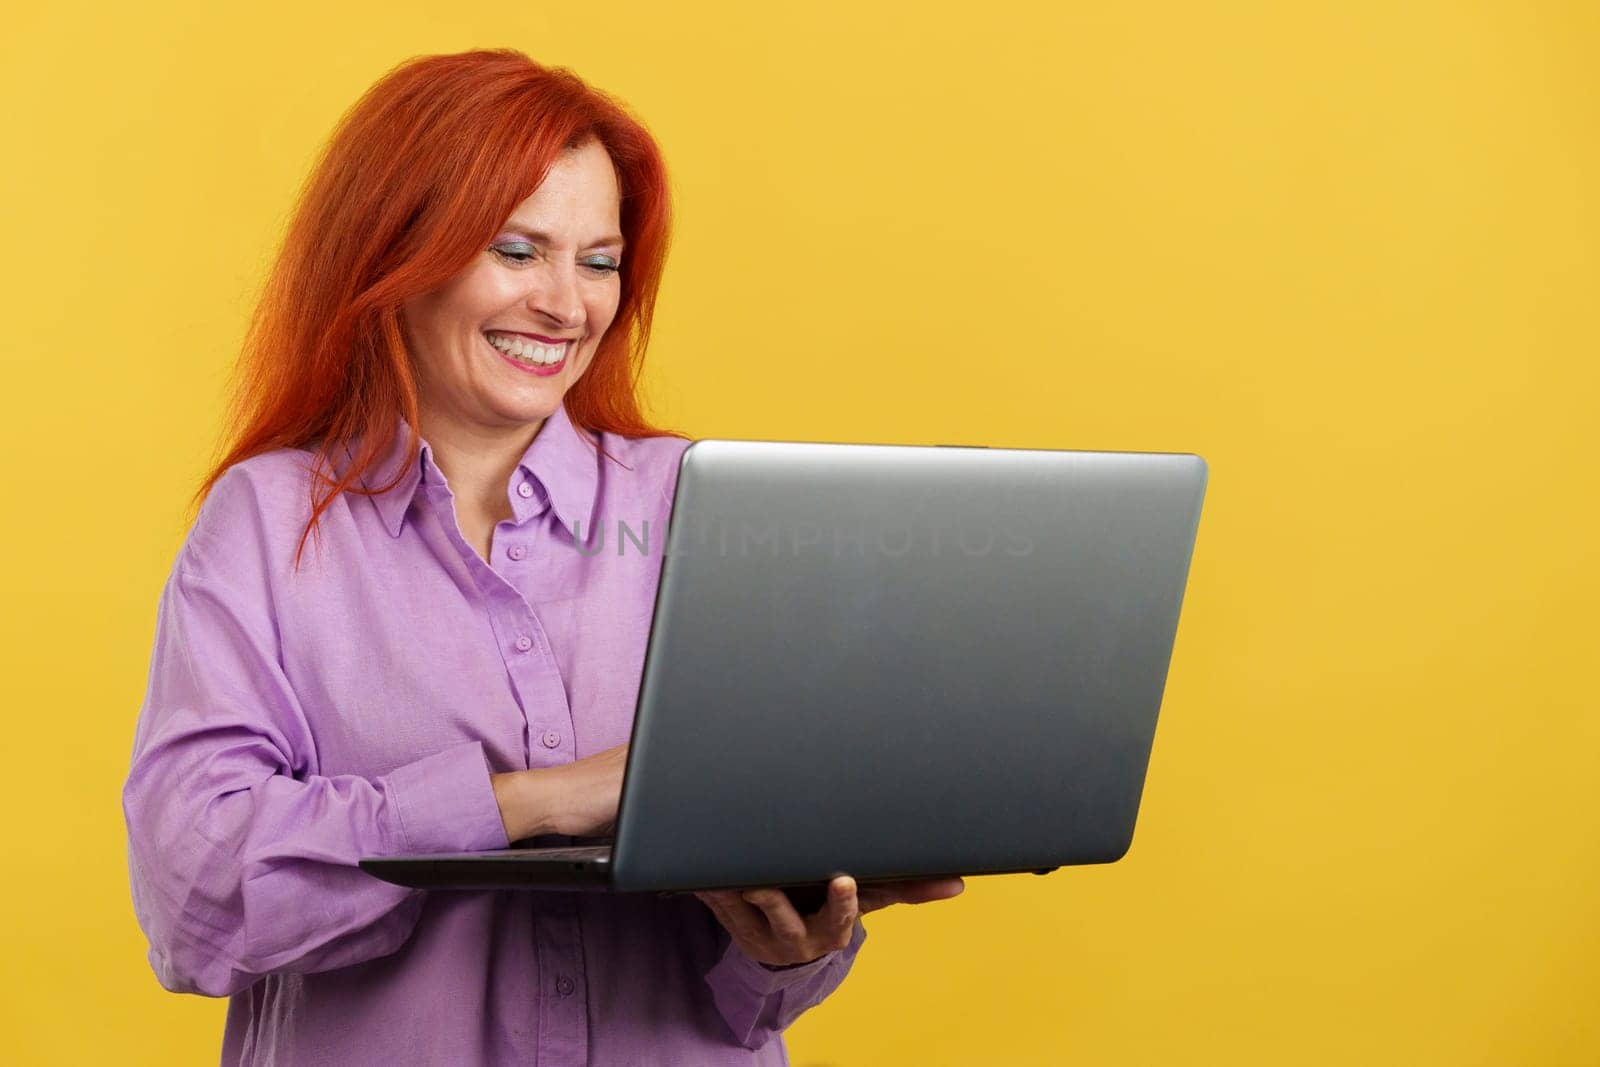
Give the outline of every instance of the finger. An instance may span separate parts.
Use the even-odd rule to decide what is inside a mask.
[[[708,906],[718,906],[726,908],[740,899],[738,891],[734,890],[703,890],[701,891],[694,891],[694,895]]]
[[[918,904],[953,898],[964,891],[964,879],[957,877],[948,878],[891,882],[862,887],[859,892],[861,912],[866,913],[899,903]]]
[[[731,934],[738,935],[740,931],[740,925],[733,917],[728,902],[722,894],[707,892],[695,892],[696,896],[713,914],[721,926]]]
[[[772,935],[794,948],[804,949],[808,931],[804,921],[783,892],[777,889],[755,889],[745,891],[742,895],[744,900],[758,908],[764,916]]]
[[[829,951],[841,949],[848,944],[860,912],[856,883],[852,877],[842,875],[835,878],[829,884],[826,905],[807,921],[814,943],[825,945]]]
[[[742,899],[738,891],[727,890],[723,891],[697,891],[695,895],[702,900],[728,932],[738,937],[760,937],[766,934],[767,924],[760,912]]]
[[[961,894],[965,887],[964,879],[957,877],[910,881],[900,884],[901,900],[905,903],[922,903],[953,898]]]
[[[707,892],[695,891],[694,896],[714,914],[720,923],[726,927],[727,923],[724,917],[722,905],[714,896]]]

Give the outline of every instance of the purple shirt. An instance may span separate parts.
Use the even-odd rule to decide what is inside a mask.
[[[613,463],[584,442],[561,408],[542,427],[506,486],[514,517],[495,526],[489,563],[469,545],[456,525],[452,494],[427,445],[396,488],[376,498],[342,493],[324,512],[296,574],[290,565],[308,513],[310,451],[283,448],[234,465],[215,485],[179,552],[160,601],[150,676],[123,795],[133,901],[158,981],[168,990],[229,997],[223,1063],[454,1064],[785,1064],[781,1030],[841,983],[865,935],[859,921],[849,948],[796,968],[772,971],[746,956],[692,895],[413,890],[382,882],[356,867],[362,856],[507,848],[489,774],[566,763],[629,740],[682,439],[599,436]],[[398,418],[390,452],[364,485],[380,487],[403,459],[405,424]]]

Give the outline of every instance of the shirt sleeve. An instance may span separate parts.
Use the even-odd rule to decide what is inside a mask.
[[[727,944],[721,956],[705,976],[716,1006],[741,1046],[758,1050],[810,1008],[820,1003],[840,985],[851,967],[867,933],[858,918],[847,946],[803,965],[772,970],[746,955],[723,929],[721,935]]]
[[[270,973],[325,971],[393,953],[409,938],[420,916],[426,892],[384,883],[358,868],[360,858],[416,851],[461,851],[503,848],[509,845],[492,788],[486,754],[480,741],[462,742],[376,777],[315,775],[314,747],[306,715],[280,665],[275,621],[266,602],[216,573],[191,573],[182,552],[160,598],[148,688],[135,735],[130,771],[122,793],[133,903],[157,978],[167,990],[226,997]]]

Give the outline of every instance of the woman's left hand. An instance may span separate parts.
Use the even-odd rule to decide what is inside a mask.
[[[848,945],[857,919],[863,914],[897,903],[922,903],[952,898],[965,889],[961,877],[873,884],[858,891],[854,879],[841,874],[829,883],[826,905],[810,916],[801,916],[780,888],[699,891],[694,894],[711,910],[741,950],[756,961],[775,967],[807,963]]]

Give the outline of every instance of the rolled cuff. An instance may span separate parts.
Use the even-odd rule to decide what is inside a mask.
[[[802,983],[821,972],[841,956],[853,956],[866,936],[863,924],[857,920],[850,941],[844,949],[832,951],[808,963],[775,969],[770,968],[746,955],[731,939],[721,958],[706,977],[715,985],[723,981],[730,981],[756,995],[764,997]]]
[[[481,741],[473,740],[460,743],[395,769],[379,780],[396,811],[406,853],[432,853],[482,851],[507,848],[509,843],[490,779],[491,769]]]

